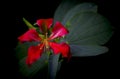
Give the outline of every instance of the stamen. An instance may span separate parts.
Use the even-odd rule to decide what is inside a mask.
[[[45,45],[45,49],[48,51],[49,50],[48,37],[48,33],[46,31],[45,35],[45,39],[44,39],[40,42],[42,43],[37,45],[41,48],[38,49],[42,50]]]
[[[40,43],[40,50],[42,50],[44,46],[44,41],[41,45]]]
[[[43,40],[45,41],[46,50],[47,49],[49,48],[48,41],[47,39]]]

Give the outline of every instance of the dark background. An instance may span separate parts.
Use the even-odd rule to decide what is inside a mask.
[[[2,45],[4,53],[3,53],[2,57],[2,62],[4,62],[5,63],[0,65],[2,65],[2,73],[6,74],[5,75],[4,77],[6,77],[9,75],[10,78],[20,79],[24,79],[23,78],[18,72],[18,62],[15,57],[14,47],[15,48],[17,44],[17,41],[18,43],[17,37],[24,33],[27,29],[27,28],[23,22],[22,19],[24,17],[31,22],[35,22],[37,20],[35,19],[44,18],[49,18],[53,17],[55,11],[62,0],[42,0],[36,1],[32,0],[30,1],[14,1],[13,3],[11,2],[5,7],[2,15],[4,19],[1,19],[5,22],[1,23],[5,26],[3,26],[4,32],[0,33],[2,34],[2,41],[4,41],[6,42]],[[119,45],[118,41],[119,41],[118,35],[119,35],[118,29],[119,27],[118,12],[119,8],[118,1],[116,0],[112,1],[114,0],[82,0],[85,2],[92,2],[97,4],[98,6],[98,12],[107,18],[111,23],[115,29],[114,30],[115,32],[113,36],[107,44],[104,44],[110,49],[109,52],[95,57],[78,57],[71,58],[71,59],[69,63],[63,62],[61,69],[57,77],[59,78],[57,79],[66,79],[70,78],[75,79],[81,79],[81,77],[86,78],[84,77],[93,78],[108,78],[113,77],[113,76],[116,72],[117,69],[118,71],[118,64],[117,64],[119,56],[118,53],[119,51],[117,50],[119,46],[117,45]],[[35,79],[39,79],[42,77],[39,75],[37,75],[33,78]]]

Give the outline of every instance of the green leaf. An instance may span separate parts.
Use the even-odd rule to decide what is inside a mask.
[[[35,29],[35,27],[28,21],[24,18],[23,19],[23,20],[28,27],[28,28],[32,28]]]
[[[49,64],[48,68],[49,66],[49,71],[50,79],[55,79],[58,69],[59,70],[61,63],[60,61],[59,63],[59,58],[60,54],[56,55],[51,55],[49,60]]]
[[[60,23],[63,19],[66,13],[73,7],[81,2],[81,0],[77,1],[78,0],[63,0],[56,10],[54,16],[54,21],[57,22],[55,21],[60,21]]]
[[[111,25],[107,19],[99,14],[94,12],[82,12],[84,13],[80,13],[75,15],[69,20],[68,20],[66,24],[69,23],[69,32],[71,32],[67,35],[65,40],[67,40],[69,44],[76,45],[102,45],[109,41],[109,40],[111,37],[113,33],[113,31],[111,30],[113,30]]]
[[[64,24],[69,20],[75,15],[82,12],[97,12],[97,6],[95,4],[91,3],[82,3],[80,4],[75,6],[67,12],[67,13],[64,17],[62,21],[62,24]]]
[[[76,56],[74,57],[81,56],[81,57],[84,56],[96,56],[107,52],[108,50],[108,48],[103,46],[91,45],[70,45],[71,49],[71,52],[72,56]]]
[[[19,65],[19,69],[20,73],[26,77],[28,77],[28,78],[33,76],[40,70],[47,66],[48,62],[47,64],[48,60],[48,56],[47,53],[43,53],[39,60],[37,60],[34,64],[33,62],[32,66],[28,67],[28,66],[25,61],[26,61],[26,57],[24,57],[24,58],[20,60]]]

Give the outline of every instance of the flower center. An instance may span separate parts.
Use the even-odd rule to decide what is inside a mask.
[[[45,46],[45,50],[48,50],[49,48],[49,42],[48,44],[49,40],[48,37],[48,33],[45,33],[45,36],[42,41],[42,46],[41,44],[40,49],[43,49],[44,45]],[[39,43],[38,45],[40,45]]]
[[[48,33],[45,34],[45,39],[44,40],[46,49],[50,48],[49,47],[48,40],[49,42],[48,37]]]
[[[44,39],[45,49],[46,50],[48,50],[49,46],[48,41],[47,39]]]

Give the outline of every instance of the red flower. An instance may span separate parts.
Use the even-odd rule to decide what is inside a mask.
[[[40,55],[41,57],[43,51],[47,51],[46,52],[50,50],[51,49],[52,49],[54,54],[56,54],[61,53],[63,57],[67,57],[69,56],[70,48],[68,44],[66,43],[56,43],[55,39],[58,38],[65,36],[67,33],[68,35],[68,31],[60,22],[56,22],[52,30],[50,36],[48,33],[48,32],[52,25],[53,21],[53,19],[40,19],[38,20],[37,20],[36,24],[39,26],[40,30],[43,34],[41,38],[41,35],[35,30],[37,29],[30,29],[25,33],[19,37],[18,38],[21,43],[26,42],[37,41],[41,42],[36,46],[30,46],[28,50],[28,56],[26,60],[26,64],[30,65],[40,58]],[[49,37],[47,36],[49,35]]]

